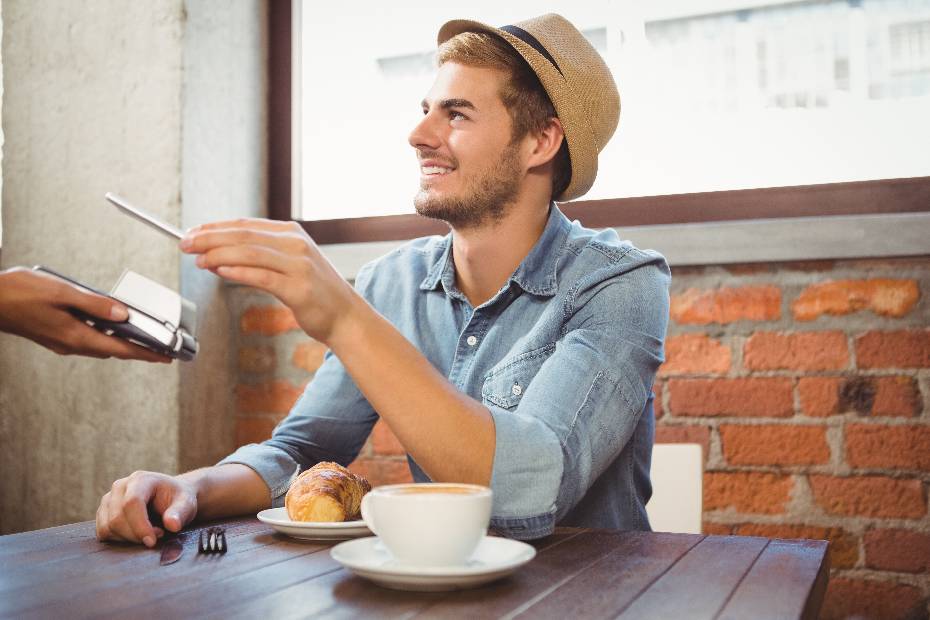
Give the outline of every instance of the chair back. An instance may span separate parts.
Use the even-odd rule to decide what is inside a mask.
[[[702,514],[702,483],[703,467],[702,448],[700,444],[655,444],[652,452],[651,475],[653,493],[646,509],[653,531],[701,534]]]

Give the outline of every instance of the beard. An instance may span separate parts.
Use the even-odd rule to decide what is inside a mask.
[[[472,178],[467,179],[464,187],[459,195],[442,197],[431,195],[428,180],[421,180],[420,190],[414,198],[414,205],[418,214],[434,219],[445,221],[454,229],[463,229],[474,228],[490,223],[500,222],[519,193],[521,172],[517,143],[509,143],[502,152],[498,160]],[[429,157],[427,152],[423,158]]]

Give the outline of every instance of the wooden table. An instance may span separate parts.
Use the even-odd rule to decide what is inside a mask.
[[[184,556],[174,565],[159,566],[159,551],[132,545],[98,543],[90,522],[0,537],[0,617],[37,618],[121,617],[125,618],[228,617],[266,618],[395,617],[472,618],[514,617],[567,619],[572,618],[817,618],[828,578],[827,542],[559,528],[553,536],[534,542],[539,555],[514,575],[477,589],[448,593],[422,593],[385,590],[347,572],[329,556],[329,545],[295,541],[278,534],[252,517],[200,525],[186,539]],[[230,553],[219,556],[196,555],[196,530],[216,523],[226,525]]]

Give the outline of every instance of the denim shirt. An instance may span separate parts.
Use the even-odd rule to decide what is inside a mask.
[[[491,527],[514,538],[531,539],[550,534],[556,525],[627,529],[649,529],[645,506],[651,494],[649,471],[654,431],[651,386],[663,356],[663,340],[668,322],[670,272],[662,255],[638,249],[619,239],[614,230],[596,232],[569,221],[553,203],[543,235],[500,290],[476,309],[456,287],[451,236],[419,238],[364,266],[354,283],[359,293],[386,318],[459,390],[484,404],[494,420],[496,439],[491,485],[494,494]],[[269,486],[274,506],[279,506],[295,474],[325,459],[347,465],[358,455],[378,417],[335,355],[330,352],[287,418],[278,425],[269,441],[243,446],[220,463],[242,463],[254,469]],[[429,478],[408,455],[413,480],[425,483]]]

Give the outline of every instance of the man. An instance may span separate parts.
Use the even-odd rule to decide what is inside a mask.
[[[109,321],[125,321],[129,316],[125,306],[109,298],[83,290],[55,277],[20,267],[16,267],[0,272],[0,332],[6,332],[27,338],[59,354],[66,355],[74,354],[100,358],[115,358],[170,363],[171,359],[121,339],[104,335],[71,314],[70,309],[76,309]]]
[[[604,61],[569,22],[553,14],[498,29],[468,21],[451,21],[440,30],[439,71],[423,103],[423,118],[409,136],[421,166],[421,188],[414,201],[419,213],[449,222],[451,235],[415,240],[360,270],[353,291],[296,224],[255,220],[210,224],[194,230],[181,242],[184,250],[198,255],[197,264],[223,277],[269,291],[293,310],[300,327],[331,350],[299,401],[268,442],[243,447],[216,466],[176,476],[139,472],[116,482],[102,501],[96,518],[99,538],[153,543],[160,533],[146,518],[146,504],[163,514],[166,527],[175,531],[192,519],[252,513],[281,502],[294,475],[320,461],[352,462],[380,415],[405,447],[414,479],[488,484],[494,489],[493,527],[519,539],[549,535],[556,524],[649,529],[644,507],[651,493],[648,472],[653,434],[651,386],[661,358],[668,313],[668,269],[662,256],[621,243],[613,231],[595,233],[567,220],[553,202],[583,195],[595,180],[598,153],[617,127],[620,97]],[[378,162],[364,160],[357,173]]]

